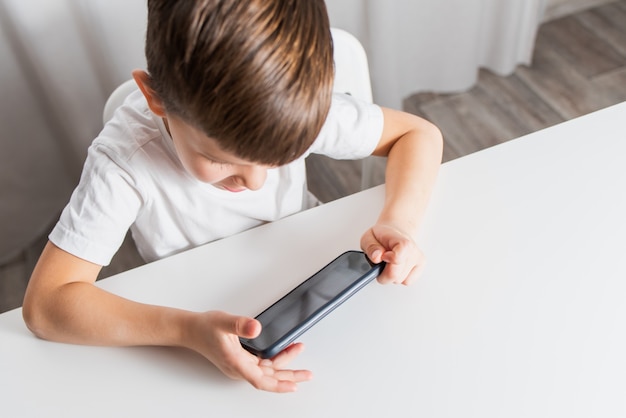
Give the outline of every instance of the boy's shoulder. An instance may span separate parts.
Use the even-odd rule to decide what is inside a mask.
[[[309,152],[323,154],[338,159],[358,159],[363,158],[371,154],[381,138],[384,122],[382,110],[378,105],[358,99],[348,94],[334,92],[331,105],[324,124],[317,138]]]
[[[163,141],[167,133],[163,122],[151,112],[143,95],[137,90],[130,94],[124,102],[115,112],[111,120],[107,122],[100,133],[92,143],[92,148],[96,151],[104,153],[111,159],[129,161],[138,156],[140,151],[153,152],[167,147],[167,141]]]

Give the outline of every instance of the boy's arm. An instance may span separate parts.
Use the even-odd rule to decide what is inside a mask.
[[[71,255],[49,242],[43,252],[34,270],[28,286],[23,305],[24,320],[33,333],[45,339],[78,344],[116,346],[154,345],[165,346],[180,346],[195,350],[211,361],[230,378],[247,380],[258,389],[281,392],[296,390],[296,383],[310,379],[310,371],[283,370],[284,366],[303,349],[301,345],[294,345],[272,360],[260,360],[243,349],[239,342],[239,337],[254,338],[260,331],[260,324],[252,318],[234,316],[221,312],[196,313],[177,309],[138,303],[107,292],[94,285],[100,266]]]
[[[24,300],[23,315],[26,323],[33,333],[42,338],[72,343],[94,345],[148,345],[158,343],[170,346],[180,337],[174,333],[181,327],[172,327],[157,333],[151,331],[156,331],[160,323],[179,319],[175,313],[153,308],[126,300],[96,287],[94,283],[101,266],[83,260],[68,253],[49,242],[46,246],[32,274]]]
[[[380,141],[373,155],[387,156],[385,203],[376,224],[365,233],[361,240],[361,246],[373,262],[385,261],[389,263],[378,280],[382,283],[399,283],[408,284],[416,278],[425,259],[416,244],[415,239],[435,183],[442,156],[443,142],[441,133],[433,124],[414,115],[390,109],[383,108],[384,126]]]

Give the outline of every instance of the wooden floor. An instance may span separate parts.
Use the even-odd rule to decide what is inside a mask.
[[[468,92],[454,95],[420,94],[408,98],[404,104],[405,110],[425,117],[442,128],[446,144],[444,155],[446,161],[608,106],[626,100],[626,1],[621,0],[543,24],[539,31],[533,60],[531,67],[520,67],[510,77],[499,77],[488,71],[481,71],[478,84]]]
[[[437,94],[423,93],[412,96],[405,100],[404,109],[429,119],[441,128],[445,140],[444,161],[450,160],[558,123],[626,100],[626,0],[621,0],[545,23],[539,30],[533,62],[530,67],[519,67],[512,76],[502,77],[481,70],[477,85],[469,91],[456,94]],[[325,203],[360,190],[360,164],[356,162],[336,162],[323,157],[315,156],[309,159],[307,170],[311,190]],[[20,306],[27,281],[46,239],[42,236],[38,241],[11,262],[0,267],[0,312]],[[103,269],[100,278],[137,266],[140,262],[131,240],[127,240],[109,267]]]

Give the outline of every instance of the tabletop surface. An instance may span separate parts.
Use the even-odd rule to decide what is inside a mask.
[[[196,353],[180,349],[153,347],[118,348],[74,346],[37,340],[24,326],[19,309],[0,315],[0,414],[7,416],[109,417],[114,416],[315,417],[330,416],[501,417],[626,417],[626,221],[626,102],[443,165],[420,235],[420,244],[429,259],[422,278],[411,287],[370,284],[301,337],[308,348],[292,366],[313,370],[315,380],[302,384],[296,394],[279,395],[260,392],[243,382],[231,381]],[[378,187],[101,281],[97,285],[134,300],[196,310],[219,309],[252,316],[345,250],[358,248],[360,235],[374,220],[383,203],[384,188]]]

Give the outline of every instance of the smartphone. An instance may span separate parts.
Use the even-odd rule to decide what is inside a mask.
[[[372,264],[362,251],[349,251],[342,254],[319,271],[296,287],[256,317],[263,327],[259,336],[253,339],[240,338],[242,346],[250,352],[262,358],[272,358],[286,348],[307,330],[371,281],[378,277],[384,267],[384,263]]]

